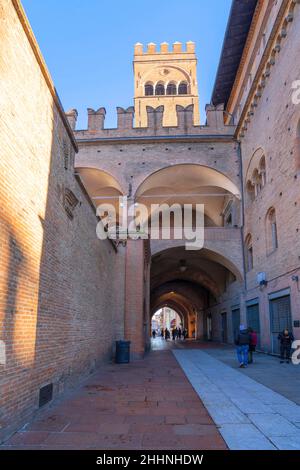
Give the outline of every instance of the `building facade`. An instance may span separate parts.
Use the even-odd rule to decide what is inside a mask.
[[[180,43],[175,43],[171,52],[164,43],[158,52],[152,43],[145,52],[141,43],[134,47],[134,107],[117,109],[118,125],[116,129],[105,129],[105,108],[88,109],[88,129],[76,130],[77,110],[64,112],[19,0],[2,0],[0,12],[1,53],[0,58],[1,99],[0,130],[1,148],[0,219],[0,353],[0,439],[4,438],[27,421],[41,407],[113,355],[115,339],[125,338],[131,341],[132,358],[141,358],[148,348],[153,314],[163,308],[175,309],[192,338],[232,343],[235,329],[243,322],[259,333],[259,350],[278,353],[277,332],[288,326],[300,340],[300,215],[300,98],[299,88],[300,72],[300,0],[234,0],[232,6],[211,102],[206,108],[206,123],[200,126],[194,43],[188,42],[184,52]],[[143,204],[151,213],[151,204],[204,204],[204,247],[200,250],[185,250],[186,238],[176,239],[172,230],[168,239],[141,236],[134,240],[99,240],[96,235],[98,206],[109,201],[120,214],[119,198],[124,197],[137,208]]]

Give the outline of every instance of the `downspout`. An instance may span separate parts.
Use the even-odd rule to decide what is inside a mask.
[[[243,175],[243,163],[242,156],[241,141],[237,141],[238,147],[237,151],[239,159],[240,169],[241,194],[242,200],[242,211],[241,232],[242,251],[243,259],[243,266],[244,282],[244,286],[246,292],[247,290],[247,278],[246,274],[245,255],[245,248],[244,244],[245,236],[244,230],[245,214],[245,205],[244,196]]]

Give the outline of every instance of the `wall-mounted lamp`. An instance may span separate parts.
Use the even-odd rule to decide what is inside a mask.
[[[259,272],[257,275],[257,281],[260,287],[261,288],[266,287],[268,283],[266,279],[266,273],[264,272]]]
[[[186,261],[185,259],[181,259],[179,265],[179,269],[181,273],[184,273],[187,269]]]

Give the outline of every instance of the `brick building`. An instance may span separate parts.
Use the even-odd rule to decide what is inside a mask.
[[[114,341],[124,337],[132,341],[132,358],[142,357],[149,344],[151,317],[160,308],[169,307],[179,314],[191,337],[232,343],[235,328],[242,322],[258,330],[260,350],[277,353],[277,333],[287,325],[300,340],[300,243],[299,239],[300,113],[297,85],[300,75],[299,53],[300,0],[234,0],[231,11],[211,102],[206,108],[206,124],[199,125],[198,97],[194,43],[188,42],[185,49],[177,42],[170,51],[165,42],[158,51],[152,43],[145,52],[140,44],[135,45],[134,67],[136,88],[133,107],[118,110],[118,129],[105,129],[105,109],[88,110],[88,129],[76,130],[77,111],[72,110],[65,114],[19,0],[2,0],[0,10],[1,53],[0,58],[0,136],[1,140],[0,229],[0,334],[2,357],[0,365],[0,438],[6,436],[24,423],[48,399],[56,396],[113,355]],[[204,247],[193,252],[185,249],[185,239],[141,239],[123,241],[100,240],[96,237],[97,207],[108,200],[116,206],[120,196],[125,196],[134,205],[204,203]]]

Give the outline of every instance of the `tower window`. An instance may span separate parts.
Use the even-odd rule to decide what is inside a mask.
[[[245,252],[246,259],[245,261],[247,273],[248,272],[252,270],[254,266],[253,259],[253,249],[252,238],[251,234],[247,234],[249,235],[246,237],[245,245],[246,249]]]
[[[167,87],[167,95],[176,95],[177,93],[177,88],[175,83],[169,83]]]
[[[145,96],[153,96],[154,94],[154,88],[152,84],[150,83],[146,83],[145,88]]]
[[[165,95],[165,87],[163,83],[158,83],[156,86],[155,91],[155,95]]]
[[[278,239],[277,226],[276,213],[274,208],[272,208],[268,211],[267,218],[267,225],[266,229],[267,235],[267,247],[268,253],[272,253],[274,251],[278,248]]]
[[[182,95],[188,94],[188,86],[186,82],[182,82],[179,84],[178,93]]]

